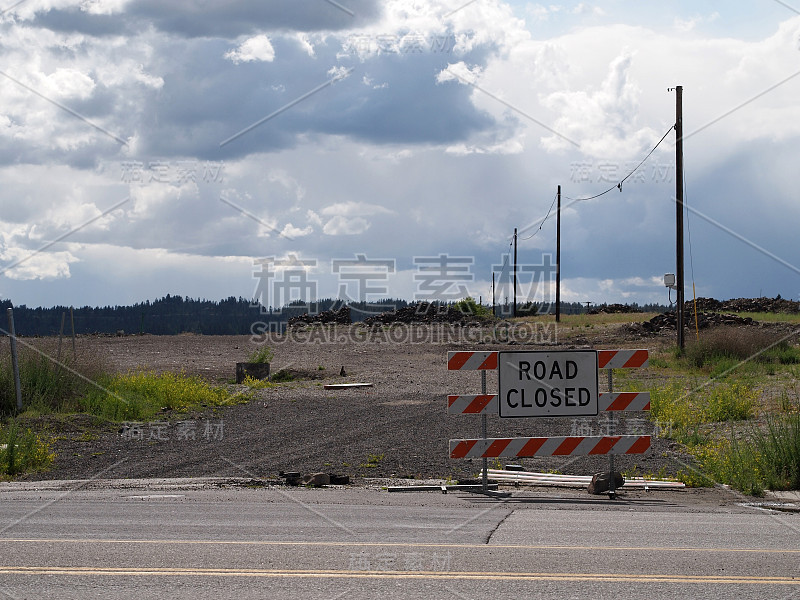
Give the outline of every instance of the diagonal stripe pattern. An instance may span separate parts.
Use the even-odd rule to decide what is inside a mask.
[[[448,370],[496,370],[498,365],[498,351],[450,351],[448,355]],[[647,367],[649,363],[649,351],[645,349],[635,349],[631,350],[598,350],[598,368],[636,368]]]
[[[628,436],[568,436],[525,438],[495,438],[468,440],[450,440],[450,458],[524,458],[538,456],[572,456],[638,454],[643,454],[650,448],[651,440],[650,436],[627,435]]]

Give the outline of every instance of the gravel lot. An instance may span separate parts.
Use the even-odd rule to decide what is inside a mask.
[[[139,424],[140,440],[118,425],[85,416],[40,418],[56,437],[56,463],[50,471],[33,475],[30,479],[134,478],[208,476],[271,478],[281,471],[328,472],[363,477],[463,478],[477,476],[481,461],[451,460],[448,456],[448,439],[480,437],[480,417],[446,415],[446,394],[481,393],[479,372],[451,372],[446,369],[447,351],[555,348],[652,348],[669,342],[667,337],[635,338],[621,324],[593,330],[592,339],[559,332],[562,342],[555,345],[553,330],[517,331],[514,344],[496,343],[491,330],[408,327],[369,330],[359,327],[317,328],[274,338],[268,343],[274,350],[273,373],[284,367],[298,373],[302,379],[257,391],[255,399],[247,404],[191,414],[164,413],[158,421]],[[100,356],[106,367],[120,371],[135,369],[184,370],[223,384],[233,380],[235,365],[258,347],[249,336],[142,336],[78,338],[78,349]],[[489,417],[488,437],[568,435],[574,426],[572,419],[503,419]],[[685,458],[674,453],[669,441],[656,438],[648,454],[616,458],[616,466],[622,470],[638,465],[643,472],[676,472]],[[568,474],[591,474],[607,468],[607,457],[555,457],[522,460],[527,470],[544,471],[555,469]],[[323,383],[369,382],[372,388],[329,391],[322,388]],[[497,390],[496,372],[488,372],[488,392]],[[647,433],[630,430],[631,424],[620,423],[618,433]],[[602,392],[606,377],[600,378]]]

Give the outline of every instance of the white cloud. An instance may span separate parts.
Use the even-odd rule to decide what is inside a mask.
[[[300,228],[296,227],[290,223],[287,223],[284,227],[281,232],[281,236],[291,239],[293,239],[306,236],[310,234],[314,231],[313,227],[309,226],[304,228]]]
[[[541,22],[548,21],[551,15],[560,12],[563,8],[563,7],[556,5],[545,6],[541,4],[528,4],[526,7],[526,14],[535,22]]]
[[[674,25],[677,30],[681,32],[686,33],[693,31],[698,25],[706,23],[711,23],[719,19],[720,15],[718,12],[714,12],[707,16],[698,15],[685,19],[678,17],[674,18]]]
[[[386,214],[394,214],[394,211],[379,205],[364,202],[349,201],[338,203],[322,208],[321,213],[326,216],[330,216],[334,215],[344,217],[367,216]]]
[[[330,236],[349,235],[359,235],[369,230],[370,224],[366,219],[359,217],[349,217],[338,215],[328,221],[323,228],[323,233]]]
[[[243,62],[250,62],[257,61],[272,62],[275,58],[275,51],[268,36],[263,34],[248,38],[237,48],[226,53],[224,57],[230,60],[236,64]]]
[[[609,64],[607,75],[599,89],[587,91],[555,92],[543,97],[543,105],[561,115],[554,121],[552,128],[560,134],[546,137],[542,143],[547,150],[566,150],[571,142],[579,145],[584,154],[595,157],[612,158],[631,158],[659,139],[658,133],[649,127],[637,127],[641,90],[630,74],[634,58],[634,52],[626,50]]]
[[[457,63],[451,64],[437,74],[436,81],[439,84],[450,81],[457,81],[462,84],[467,85],[470,83],[476,83],[480,77],[481,73],[480,67],[476,65],[470,68],[462,60]]]
[[[306,52],[308,56],[313,58],[316,57],[314,46],[311,41],[309,35],[305,33],[296,33],[294,37],[295,40],[302,49]]]
[[[131,0],[82,0],[80,5],[81,11],[85,12],[89,14],[108,15],[114,14],[122,12],[125,7]]]
[[[600,6],[591,5],[581,2],[573,8],[571,12],[574,14],[583,15],[587,15],[602,16],[606,14],[604,10]]]
[[[56,98],[69,99],[84,99],[90,97],[95,88],[95,82],[88,76],[74,69],[68,68],[58,68],[55,72],[46,77],[41,87],[41,91]]]
[[[344,79],[348,77],[352,70],[346,67],[342,66],[337,66],[330,68],[327,72],[328,77],[337,81]]]
[[[5,266],[2,274],[10,279],[20,281],[43,280],[50,280],[70,278],[70,264],[79,261],[70,251],[48,251],[38,252],[18,247],[4,247],[0,252],[0,260],[9,264]]]

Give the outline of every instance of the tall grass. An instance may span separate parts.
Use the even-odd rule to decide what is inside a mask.
[[[716,480],[727,484],[744,493],[757,496],[762,495],[765,489],[777,490],[800,489],[800,414],[793,414],[768,417],[764,428],[753,428],[748,432],[737,432],[732,430],[728,439],[721,438],[715,443],[698,450],[696,455],[704,471]]]
[[[199,378],[182,373],[138,371],[122,374],[101,376],[98,380],[99,387],[91,387],[85,396],[79,399],[78,404],[81,410],[116,421],[148,419],[164,410],[186,411],[193,407],[220,406],[231,405],[246,401],[251,397],[242,393],[233,394],[224,388],[212,385]]]
[[[742,383],[722,383],[687,392],[680,381],[673,381],[661,386],[651,387],[651,413],[653,420],[666,427],[667,435],[689,445],[695,445],[704,441],[704,437],[701,432],[707,424],[729,421],[740,421],[752,418],[755,414],[757,406],[758,392],[750,386]]]
[[[29,345],[25,345],[20,348],[19,359],[19,367],[23,408],[42,412],[67,411],[75,409],[77,400],[92,386],[91,382],[99,376],[103,369],[102,361],[91,355],[66,353],[60,360],[53,359],[57,354],[54,348],[44,347],[38,351]],[[6,354],[0,358],[0,415],[10,415],[16,412],[16,394],[10,355]]]
[[[800,489],[800,413],[794,413],[779,417],[773,416],[767,419],[766,430],[758,430],[754,437],[755,444],[764,477],[765,485],[770,489]]]
[[[51,464],[55,457],[51,450],[50,443],[46,441],[29,429],[22,430],[12,421],[6,427],[0,426],[0,478],[12,477],[25,472],[43,470]]]
[[[756,328],[717,327],[703,333],[700,339],[687,344],[685,352],[685,361],[691,366],[697,368],[708,368],[720,373],[729,368],[743,361],[753,362],[757,364],[800,364],[800,349],[790,343],[786,336]]]
[[[151,417],[164,409],[181,411],[208,406],[220,406],[242,402],[248,398],[247,394],[233,394],[224,388],[211,385],[200,378],[182,373],[157,373],[140,371],[123,374],[109,374],[102,359],[88,352],[64,352],[59,360],[52,358],[60,355],[55,340],[38,340],[37,348],[27,341],[20,349],[19,363],[23,405],[23,410],[35,414],[85,412],[117,421],[143,419]],[[16,414],[16,398],[10,356],[6,354],[0,358],[0,417]]]

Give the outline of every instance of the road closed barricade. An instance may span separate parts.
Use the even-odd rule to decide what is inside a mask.
[[[449,441],[449,456],[454,459],[523,458],[538,456],[554,456],[609,455],[613,473],[613,455],[642,454],[650,448],[651,438],[647,435],[614,435],[613,413],[650,410],[650,392],[613,392],[613,369],[647,367],[649,355],[648,350],[582,350],[560,351],[540,350],[507,352],[487,351],[457,351],[448,353],[448,370],[482,370],[483,393],[475,395],[449,395],[447,409],[450,415],[481,415],[484,419],[483,436],[478,439],[458,439]],[[504,418],[573,417],[596,417],[601,412],[610,413],[610,435],[503,438],[486,437],[485,416],[497,416]],[[485,374],[487,370],[498,370],[498,394],[487,394],[485,388]],[[598,389],[598,369],[606,369],[609,391],[600,393]]]

